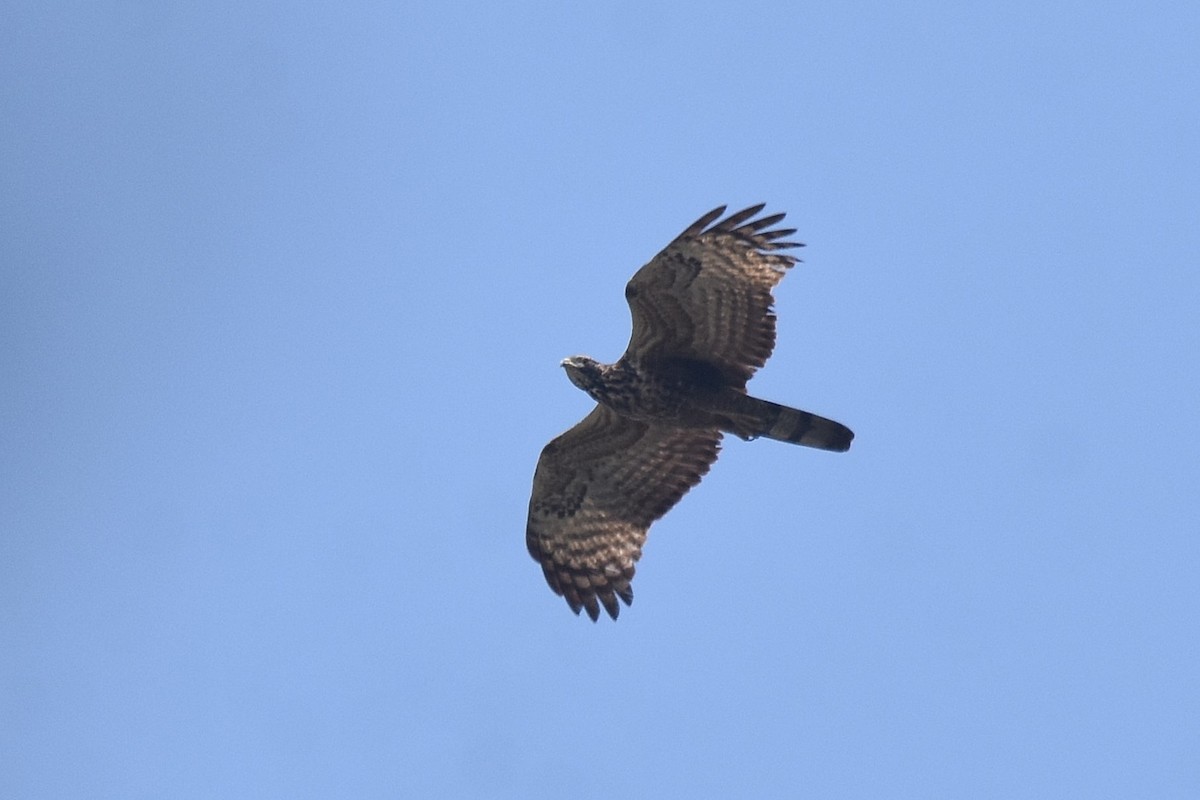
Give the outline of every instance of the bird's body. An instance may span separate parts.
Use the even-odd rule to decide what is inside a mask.
[[[679,361],[657,361],[644,364],[624,358],[612,365],[600,364],[587,357],[577,356],[564,360],[563,364],[572,382],[601,404],[625,418],[656,424],[671,424],[686,427],[713,427],[711,415],[703,412],[704,399],[720,391],[720,385],[702,364]]]
[[[603,364],[583,355],[563,360],[569,378],[599,405],[583,421],[544,447],[535,475],[527,528],[527,545],[532,556],[541,563],[549,585],[578,613],[585,609],[594,621],[602,604],[613,619],[619,615],[619,600],[632,602],[631,582],[647,529],[707,472],[718,453],[723,432],[749,439],[764,437],[834,451],[848,450],[854,433],[830,419],[748,396],[745,383],[770,354],[776,338],[771,289],[797,259],[777,252],[798,245],[777,241],[794,230],[763,230],[783,219],[783,213],[749,222],[763,207],[757,205],[709,227],[725,210],[720,207],[694,223],[633,277],[625,289],[633,317],[633,333],[625,354],[615,364]]]
[[[685,428],[714,428],[750,440],[760,436],[832,450],[846,450],[854,434],[838,422],[749,396],[742,389],[724,382],[719,372],[703,362],[678,359],[640,363],[623,358],[615,364],[600,364],[585,356],[575,356],[563,361],[571,381],[602,405],[626,419]]]

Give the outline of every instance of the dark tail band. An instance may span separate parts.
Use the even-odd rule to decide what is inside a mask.
[[[737,412],[733,420],[732,433],[746,439],[764,437],[830,451],[841,452],[848,450],[854,437],[853,432],[842,424],[821,416],[745,395],[737,400]]]

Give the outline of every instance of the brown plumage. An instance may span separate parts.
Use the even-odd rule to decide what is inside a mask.
[[[548,584],[577,614],[583,609],[596,621],[601,605],[615,620],[622,602],[632,603],[631,583],[648,528],[705,475],[717,457],[723,431],[749,440],[761,436],[833,451],[847,451],[854,434],[838,422],[746,395],[746,382],[769,357],[776,341],[772,289],[797,259],[780,251],[801,245],[783,240],[795,229],[768,230],[785,217],[782,213],[752,220],[764,207],[758,204],[715,223],[726,210],[722,206],[700,218],[636,273],[625,289],[634,324],[630,342],[620,361],[607,366],[582,355],[563,360],[569,379],[599,403],[589,416],[543,448],[535,473],[527,527],[528,551],[542,566]]]

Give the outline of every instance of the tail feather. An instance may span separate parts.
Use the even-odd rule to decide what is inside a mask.
[[[739,395],[735,399],[733,413],[729,415],[730,426],[729,431],[744,439],[764,437],[826,450],[840,452],[848,450],[854,435],[850,429],[840,423],[817,415],[746,395]]]

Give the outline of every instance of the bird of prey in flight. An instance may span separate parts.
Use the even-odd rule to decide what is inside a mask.
[[[780,213],[754,219],[764,209],[761,204],[720,219],[726,207],[717,208],[694,222],[633,276],[624,290],[632,315],[632,336],[620,360],[607,365],[585,356],[573,356],[561,362],[570,380],[598,403],[581,422],[544,446],[535,471],[526,534],[528,551],[541,565],[548,584],[577,614],[584,609],[594,622],[601,607],[615,620],[623,603],[632,603],[631,581],[650,525],[664,514],[705,475],[717,457],[722,434],[730,433],[747,440],[762,437],[833,451],[847,451],[854,434],[847,427],[830,419],[750,396],[745,384],[772,353],[776,335],[772,289],[798,259],[784,251],[801,245],[784,240],[796,230],[772,228],[786,216]]]

